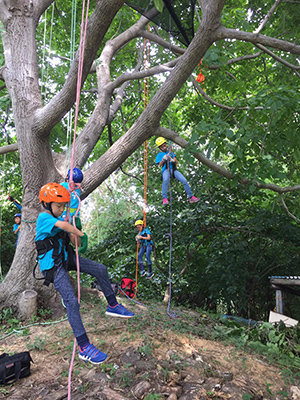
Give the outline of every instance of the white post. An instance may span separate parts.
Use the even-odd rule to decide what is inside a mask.
[[[283,302],[283,292],[281,290],[277,290],[276,288],[276,312],[282,314],[283,314],[284,303]]]

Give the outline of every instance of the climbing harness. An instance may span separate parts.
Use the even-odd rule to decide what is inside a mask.
[[[35,242],[36,245],[37,255],[36,263],[33,271],[33,275],[35,279],[40,280],[44,280],[44,285],[49,286],[49,284],[54,282],[54,278],[58,267],[61,264],[67,271],[76,270],[76,265],[74,262],[74,251],[71,245],[68,233],[64,231],[62,231],[52,237],[49,237]],[[42,259],[50,250],[53,250],[52,257],[54,261],[54,266],[50,269],[45,271],[45,278],[36,278],[36,269],[40,259]],[[65,249],[68,254],[67,262],[66,263],[65,256]],[[60,251],[60,244],[59,240],[63,239],[62,240],[62,245]]]

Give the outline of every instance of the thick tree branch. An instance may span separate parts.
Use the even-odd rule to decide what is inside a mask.
[[[110,104],[111,98],[114,90],[118,85],[111,84],[110,73],[110,67],[112,59],[116,53],[133,39],[137,37],[139,32],[144,28],[145,28],[148,22],[147,18],[141,17],[138,22],[114,39],[107,42],[100,56],[96,61],[96,69],[98,89],[98,99],[97,104],[92,114],[84,128],[76,139],[75,148],[75,164],[80,166],[84,165],[93,149],[100,137],[107,123],[109,122]],[[124,80],[119,80],[119,85],[126,82],[125,78]],[[121,89],[120,94],[125,89],[126,85]],[[121,99],[118,98],[119,106],[121,105]]]
[[[85,178],[83,186],[84,191],[82,197],[83,199],[91,192],[117,168],[148,138],[154,134],[159,126],[160,120],[165,111],[172,100],[189,77],[201,59],[217,37],[218,28],[221,23],[221,12],[225,0],[215,2],[210,2],[206,3],[206,8],[203,14],[203,20],[199,27],[197,32],[192,41],[184,53],[177,61],[176,65],[167,78],[156,93],[140,116],[125,134],[121,137],[96,161],[85,172]],[[99,97],[104,104],[104,107],[109,108],[110,95],[103,92],[109,79],[109,70],[108,66],[114,49],[109,49],[112,41],[107,43],[102,55],[103,63],[98,63],[97,68],[97,77],[99,85]],[[82,145],[91,145],[91,152],[94,147],[93,138],[87,136],[87,140],[82,142]],[[102,114],[102,123],[106,124],[108,116],[108,111],[107,116]],[[79,146],[81,153],[87,151]],[[99,122],[95,118],[94,123],[98,126]],[[130,35],[135,38],[135,32],[131,32]],[[100,111],[100,101],[97,105]],[[91,125],[91,131],[96,129]]]
[[[6,153],[18,151],[18,145],[19,144],[15,143],[13,144],[12,144],[0,147],[0,154],[6,154]]]
[[[100,2],[96,2],[95,10],[88,20],[86,41],[82,75],[82,85],[83,85],[90,71],[93,62],[106,32],[113,18],[124,2],[124,0],[115,0],[113,3],[109,0],[103,0]],[[79,50],[77,51],[65,83],[62,89],[49,103],[49,104],[39,111],[36,116],[35,130],[42,135],[49,135],[50,130],[58,123],[74,104],[76,95],[77,79]]]
[[[236,29],[225,28],[224,26],[220,26],[216,32],[217,40],[225,39],[232,39],[241,40],[247,42],[253,43],[254,45],[259,44],[272,47],[276,49],[298,55],[300,54],[300,45],[282,40],[259,34],[249,32],[234,30]]]
[[[130,73],[125,73],[121,75],[111,83],[111,88],[113,89],[117,87],[121,84],[126,81],[133,80],[142,79],[162,73],[171,71],[178,61],[178,59],[168,62],[168,63],[153,67],[143,71],[138,71]]]
[[[175,54],[184,54],[185,50],[186,49],[181,48],[178,46],[171,44],[170,43],[159,36],[145,30],[141,30],[140,35],[140,36],[145,38],[156,44],[160,45],[162,47],[171,51]]]
[[[258,44],[255,45],[264,52],[268,54],[273,58],[289,68],[293,69],[294,70],[300,70],[300,66],[296,66],[284,60],[280,57],[279,57],[273,52],[268,49],[265,46]]]
[[[36,21],[38,21],[41,16],[47,9],[55,0],[42,0],[44,1],[37,0],[33,0],[33,2],[35,10],[36,17]]]

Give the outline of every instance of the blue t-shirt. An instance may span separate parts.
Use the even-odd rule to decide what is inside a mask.
[[[153,242],[151,239],[150,242],[145,239],[139,239],[140,244],[143,245],[147,246],[148,243],[153,244]],[[144,228],[139,234],[141,236],[143,236],[143,234],[148,235],[148,234],[151,235],[151,233],[149,229],[148,228]]]
[[[20,224],[14,224],[13,227],[13,232],[14,232],[19,228]],[[20,230],[17,232],[17,238],[18,240]]]
[[[72,217],[76,214],[78,206],[79,206],[79,201],[78,199],[74,192],[75,192],[76,192],[79,198],[81,194],[81,190],[78,188],[73,191],[72,193],[71,191],[70,213],[70,217]],[[68,182],[64,182],[60,184],[65,187],[68,191],[69,189],[69,184]],[[64,220],[67,210],[67,208],[66,208],[63,213],[60,217],[59,219]],[[77,215],[79,218],[80,212],[80,211],[78,211]]]
[[[54,224],[59,220],[47,212],[43,212],[39,214],[37,221],[35,241],[42,240],[46,238],[55,236],[58,233],[63,231]],[[47,270],[51,269],[54,265],[54,259],[52,258],[53,250],[54,249],[50,250],[44,255],[38,257],[41,271]],[[60,254],[63,242],[62,238],[58,240],[60,245],[59,250]],[[65,255],[65,260],[67,260],[68,255],[65,249],[64,251]]]
[[[167,151],[165,152],[161,152],[157,154],[156,159],[156,164],[159,164],[162,160],[165,155],[169,154],[169,152]],[[167,168],[167,163],[165,163],[162,167],[161,173],[163,173]],[[171,162],[170,161],[169,166],[170,170],[174,169],[173,168],[173,163]],[[172,151],[170,154],[171,158],[175,158],[176,156]]]

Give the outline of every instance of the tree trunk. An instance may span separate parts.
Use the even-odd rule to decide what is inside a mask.
[[[15,8],[10,8],[10,14],[5,23],[6,32],[3,36],[3,41],[5,52],[5,70],[3,74],[8,92],[12,101],[13,111],[19,151],[23,182],[22,219],[18,244],[12,265],[1,286],[0,301],[2,307],[17,306],[20,294],[26,289],[34,289],[40,293],[41,283],[33,279],[32,272],[35,262],[36,253],[34,240],[36,221],[40,208],[38,201],[38,190],[47,181],[54,180],[57,176],[54,166],[48,137],[40,138],[32,134],[34,130],[34,116],[38,109],[42,107],[41,98],[38,83],[38,71],[35,40],[35,25],[34,10],[31,2],[22,1],[14,2]]]

